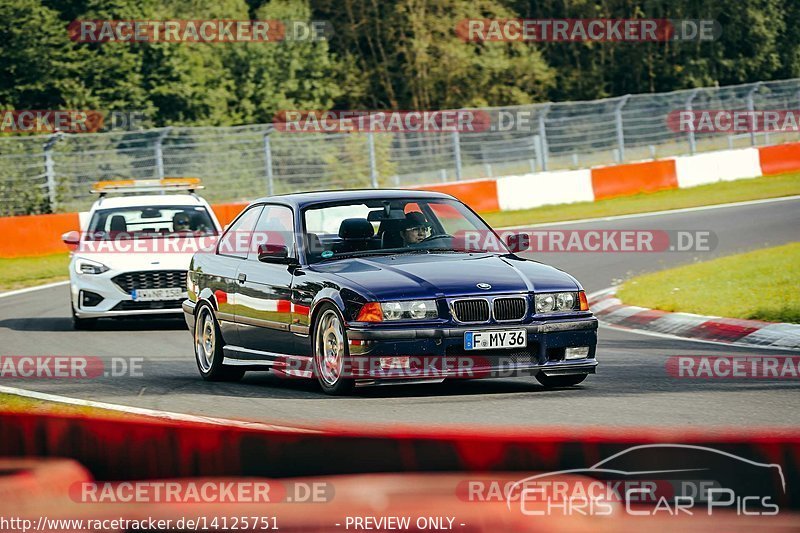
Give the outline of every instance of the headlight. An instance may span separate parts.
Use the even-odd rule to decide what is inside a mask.
[[[434,300],[419,300],[415,301],[386,302],[381,303],[381,307],[384,320],[392,320],[436,318],[438,315],[436,304]]]
[[[551,294],[537,294],[535,297],[535,305],[537,314],[542,313],[550,312],[554,310],[555,302],[555,297]]]
[[[574,309],[575,297],[573,293],[558,293],[556,297],[556,309],[561,309],[565,310]]]
[[[105,265],[92,260],[80,258],[75,261],[75,271],[79,274],[89,274],[94,275],[103,273],[111,269]]]
[[[561,312],[574,310],[577,299],[577,293],[573,292],[561,292],[563,293],[539,294],[535,294],[535,308],[537,314],[556,312]]]

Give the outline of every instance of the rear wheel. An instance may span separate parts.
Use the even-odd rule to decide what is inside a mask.
[[[587,374],[566,375],[546,376],[543,372],[539,372],[536,376],[536,378],[544,387],[551,388],[568,387],[577,385],[584,381],[587,377]]]
[[[198,368],[203,379],[209,381],[239,381],[246,372],[240,368],[223,365],[224,356],[223,351],[224,343],[212,309],[209,305],[204,304],[199,307],[196,316],[194,334],[195,354]]]
[[[352,392],[354,385],[354,380],[346,377],[346,364],[349,353],[343,319],[337,309],[329,304],[324,304],[315,322],[314,333],[313,356],[315,376],[324,392],[334,395],[344,395]]]

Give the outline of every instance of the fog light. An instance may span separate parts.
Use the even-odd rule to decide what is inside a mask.
[[[410,369],[410,359],[407,355],[403,357],[380,357],[380,365],[382,369]]]
[[[589,347],[569,347],[565,349],[565,359],[569,360],[574,359],[582,359],[588,357],[589,353]]]
[[[80,291],[80,295],[81,307],[94,307],[98,305],[103,299],[103,297],[96,293],[89,291]]]

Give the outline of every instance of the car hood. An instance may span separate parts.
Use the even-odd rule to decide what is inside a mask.
[[[193,254],[189,253],[81,253],[74,256],[102,263],[114,271],[170,270],[188,270],[189,265]]]
[[[433,254],[424,254],[384,256],[344,259],[326,264],[316,265],[315,270],[338,276],[347,280],[353,289],[373,299],[397,299],[469,295],[495,293],[570,291],[579,290],[581,285],[569,274],[550,266],[513,256],[504,256],[489,254]],[[477,288],[478,283],[491,285],[490,289]]]

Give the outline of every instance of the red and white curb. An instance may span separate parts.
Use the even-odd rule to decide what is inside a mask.
[[[614,287],[588,295],[590,307],[596,317],[603,323],[630,329],[670,336],[702,341],[773,349],[800,350],[800,325],[794,324],[714,317],[679,312],[673,313],[636,306],[625,305],[616,296],[616,289]]]

